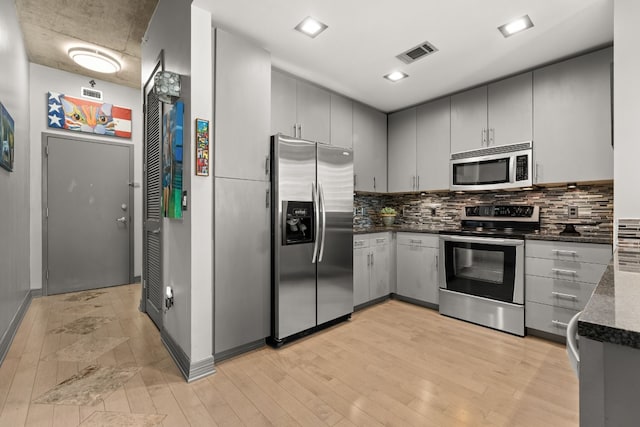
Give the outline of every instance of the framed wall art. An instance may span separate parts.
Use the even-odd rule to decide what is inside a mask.
[[[14,145],[15,133],[14,120],[0,101],[0,166],[10,171],[13,171],[14,165]]]
[[[201,119],[196,119],[196,151],[195,168],[196,176],[209,176],[209,121]]]
[[[181,100],[172,105],[166,104],[169,108],[163,117],[163,170],[162,174],[163,192],[163,216],[172,219],[182,219],[182,192],[183,170],[183,128],[184,104]]]
[[[58,129],[125,138],[131,138],[131,122],[132,114],[130,108],[122,107],[111,104],[77,98],[55,92],[48,92],[48,105],[47,122],[49,128]]]

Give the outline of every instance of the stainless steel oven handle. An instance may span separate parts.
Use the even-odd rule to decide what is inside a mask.
[[[520,246],[524,245],[524,241],[516,239],[489,238],[483,237],[454,236],[453,236],[446,235],[448,236],[440,236],[440,240],[467,243],[478,243],[498,245],[511,246]]]
[[[312,263],[316,263],[317,256],[318,252],[318,248],[319,232],[320,232],[319,225],[319,212],[318,193],[317,193],[315,181],[312,181],[312,196],[314,207],[314,218],[315,234],[315,238],[313,252]]]

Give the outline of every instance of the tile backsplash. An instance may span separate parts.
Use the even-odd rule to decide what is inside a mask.
[[[395,225],[406,225],[433,226],[440,228],[454,228],[459,226],[461,209],[465,206],[484,204],[514,204],[535,205],[540,207],[541,230],[552,233],[561,232],[566,222],[575,223],[578,231],[584,235],[613,233],[613,184],[599,184],[597,185],[579,185],[575,190],[562,187],[537,188],[530,191],[472,192],[458,194],[453,192],[429,193],[422,195],[418,193],[392,194],[357,193],[354,198],[354,206],[356,213],[354,220],[354,227],[369,227],[383,225],[379,213],[382,207],[387,206],[395,208],[398,213]],[[568,206],[578,207],[578,217],[569,219]]]

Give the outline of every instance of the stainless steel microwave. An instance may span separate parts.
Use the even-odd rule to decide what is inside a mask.
[[[528,141],[519,143],[490,147],[451,154],[450,167],[450,190],[463,191],[492,190],[525,187],[532,186],[532,141]]]

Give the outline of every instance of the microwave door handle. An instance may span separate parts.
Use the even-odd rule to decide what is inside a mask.
[[[315,181],[312,181],[312,194],[314,210],[314,221],[315,235],[313,252],[312,263],[316,263],[318,252],[319,228],[319,210],[318,195],[316,187]]]
[[[516,179],[516,170],[515,163],[516,157],[512,155],[509,159],[509,167],[510,183],[515,183]]]

